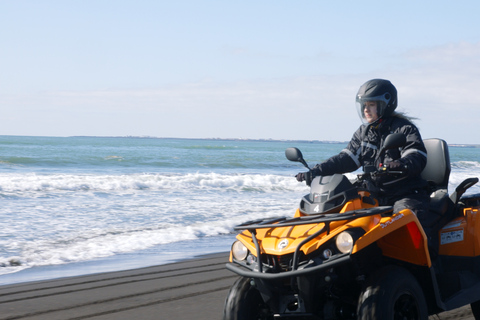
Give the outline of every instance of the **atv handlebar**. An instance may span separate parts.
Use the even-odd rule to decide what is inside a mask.
[[[381,182],[382,185],[385,186],[389,185],[394,184],[402,180],[407,178],[407,170],[392,170],[387,167],[382,167],[377,170],[370,172],[366,172],[362,174],[358,174],[357,176],[357,180],[360,184],[366,181],[372,181],[374,177],[375,178],[385,176],[391,176],[395,179],[389,181]]]
[[[365,172],[357,175],[358,179],[363,181],[364,180],[369,179],[373,177],[385,176],[390,175],[405,175],[407,174],[407,170],[392,170],[387,167],[382,167],[377,170],[369,172]]]

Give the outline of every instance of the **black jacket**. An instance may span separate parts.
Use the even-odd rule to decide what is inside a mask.
[[[381,119],[373,124],[363,125],[355,132],[347,147],[338,154],[319,164],[313,169],[316,174],[325,175],[331,175],[337,173],[343,173],[355,171],[362,166],[366,172],[378,169],[381,165],[385,165],[394,160],[398,160],[408,168],[408,174],[406,178],[395,183],[388,184],[388,181],[398,179],[398,177],[388,177],[374,180],[373,183],[376,190],[372,190],[380,196],[399,197],[410,194],[416,190],[426,188],[427,182],[421,178],[420,174],[425,166],[427,158],[427,153],[420,134],[416,126],[408,120],[401,116],[395,115],[385,119]],[[379,153],[386,137],[391,133],[402,133],[406,136],[407,142],[404,147],[399,149],[387,150],[384,157],[379,158]]]

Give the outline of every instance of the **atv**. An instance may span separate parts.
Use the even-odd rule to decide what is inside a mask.
[[[475,318],[480,320],[480,216],[476,219],[480,209],[480,194],[464,195],[466,190],[478,182],[478,178],[469,178],[462,182],[450,196],[447,191],[450,168],[448,146],[444,140],[428,139],[424,141],[428,155],[427,164],[421,175],[431,186],[430,221],[428,226],[422,226],[414,213],[409,208],[396,213],[391,206],[379,206],[378,201],[364,185],[375,174],[400,174],[384,168],[363,174],[352,180],[341,174],[315,177],[311,183],[310,193],[303,197],[293,217],[282,217],[246,222],[234,228],[239,232],[232,246],[227,269],[241,276],[230,289],[225,301],[224,320],[271,319],[382,319],[425,319],[429,316],[470,304]],[[382,152],[405,145],[405,135],[392,133],[386,138]],[[290,161],[297,161],[309,168],[298,148],[287,148],[286,155]],[[428,241],[424,227],[434,229],[439,241]]]

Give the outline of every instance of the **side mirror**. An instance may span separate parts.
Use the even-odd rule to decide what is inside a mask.
[[[305,161],[301,152],[298,148],[292,147],[291,148],[287,148],[285,151],[286,158],[291,161],[298,162],[302,163],[306,168],[310,169]]]
[[[381,150],[380,151],[380,155],[384,154],[386,150],[392,149],[399,148],[406,145],[406,137],[404,134],[400,133],[394,133],[387,136],[384,142],[384,144]]]

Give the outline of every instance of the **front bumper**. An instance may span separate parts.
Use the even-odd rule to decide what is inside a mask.
[[[308,267],[300,269],[278,273],[266,273],[255,271],[249,270],[239,266],[233,263],[227,263],[226,266],[227,269],[241,276],[251,278],[270,280],[274,280],[288,278],[310,275],[310,274],[320,272],[346,264],[350,262],[351,258],[350,254],[345,254],[331,261],[328,261],[320,265]]]

